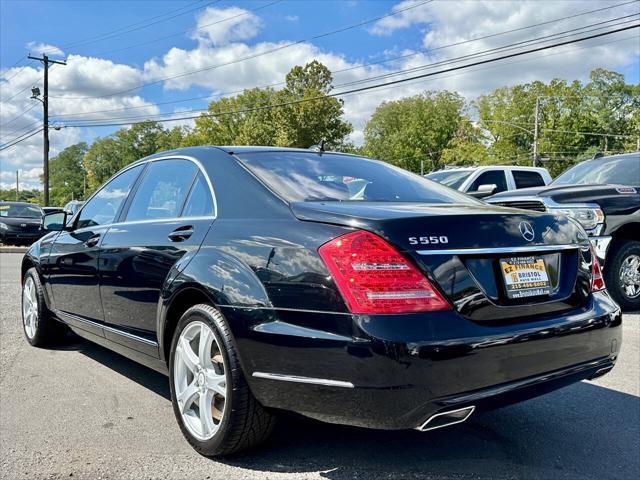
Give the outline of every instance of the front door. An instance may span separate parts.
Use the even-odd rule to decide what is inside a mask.
[[[98,264],[101,242],[105,233],[120,211],[127,196],[143,167],[136,166],[121,173],[98,191],[83,207],[79,214],[73,219],[72,230],[61,232],[53,242],[49,259],[48,280],[52,289],[55,310],[68,322],[95,333],[101,334],[101,328],[95,325],[104,321],[98,284]]]
[[[180,159],[156,160],[150,164],[123,215],[122,221],[112,226],[105,235],[101,246],[100,269],[100,288],[105,318],[105,337],[121,344],[155,356],[157,352],[156,318],[161,289],[170,271],[182,257],[199,248],[214,218],[212,193],[204,175],[192,161]]]

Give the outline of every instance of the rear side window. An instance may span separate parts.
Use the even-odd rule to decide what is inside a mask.
[[[214,215],[214,208],[210,188],[203,174],[199,172],[188,196],[181,216],[185,217],[210,216]]]
[[[516,187],[516,189],[527,188],[532,187],[545,186],[545,183],[542,177],[538,172],[532,171],[516,170],[512,171]]]
[[[126,217],[126,221],[157,219],[178,217],[197,168],[193,163],[187,160],[164,160],[152,162],[149,166],[135,194]]]
[[[120,174],[100,189],[84,206],[80,213],[76,224],[76,228],[81,228],[108,224],[113,222],[121,206],[128,195],[143,166],[141,165],[131,168]]]
[[[354,156],[329,153],[320,154],[312,152],[275,152],[238,153],[239,160],[273,191],[287,201],[360,201],[383,202],[414,202],[440,204],[454,203],[461,204],[478,204],[479,202],[449,188],[384,162]]]
[[[491,170],[480,174],[467,190],[469,192],[476,192],[481,185],[488,185],[492,184],[497,186],[496,190],[492,193],[502,192],[508,190],[507,186],[506,179],[504,171],[500,170]]]

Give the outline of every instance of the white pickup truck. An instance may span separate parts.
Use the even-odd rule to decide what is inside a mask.
[[[513,166],[483,166],[479,167],[470,167],[450,168],[429,173],[425,177],[478,198],[484,198],[497,193],[524,188],[544,186],[551,182],[551,177],[546,168]]]

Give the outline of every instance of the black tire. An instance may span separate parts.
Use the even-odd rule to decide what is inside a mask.
[[[64,338],[67,331],[65,325],[55,320],[46,306],[43,289],[39,276],[35,268],[31,268],[25,273],[22,284],[23,292],[29,278],[32,281],[35,288],[35,299],[37,303],[37,317],[35,321],[35,332],[32,336],[27,333],[24,305],[25,301],[24,295],[21,295],[21,307],[23,331],[27,340],[32,346],[39,347],[44,347],[56,345]]]
[[[626,259],[633,255],[640,256],[640,241],[628,240],[616,241],[608,252],[603,274],[607,289],[612,297],[620,306],[625,311],[636,311],[640,310],[640,295],[634,298],[629,297],[622,287],[620,277],[622,267]]]
[[[229,455],[254,446],[266,440],[272,432],[275,422],[275,416],[269,412],[254,398],[244,377],[230,330],[222,314],[210,305],[200,304],[188,309],[182,316],[177,325],[171,345],[169,364],[171,395],[174,412],[182,433],[194,449],[201,454],[208,457]],[[224,359],[227,390],[224,411],[217,430],[213,437],[205,441],[200,441],[185,427],[176,396],[176,388],[174,380],[174,368],[177,344],[181,334],[186,327],[196,321],[206,323],[213,331]]]

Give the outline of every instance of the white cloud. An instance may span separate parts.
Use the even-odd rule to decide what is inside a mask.
[[[197,43],[191,48],[171,48],[162,56],[147,60],[142,69],[103,59],[70,55],[68,67],[58,66],[51,70],[51,94],[52,122],[57,115],[81,112],[85,115],[70,118],[110,119],[128,115],[135,116],[158,113],[158,107],[144,98],[145,90],[135,91],[137,85],[196,70],[204,70],[196,74],[180,76],[163,81],[164,90],[184,91],[197,86],[214,94],[279,83],[292,67],[317,59],[334,71],[334,85],[346,84],[335,91],[350,89],[349,82],[366,82],[350,85],[359,86],[392,80],[437,70],[446,66],[422,68],[426,65],[532,38],[546,35],[633,13],[636,4],[471,42],[466,40],[477,38],[612,5],[604,1],[575,2],[571,1],[524,2],[486,1],[460,2],[436,1],[381,20],[370,31],[377,35],[385,35],[385,48],[379,52],[369,52],[369,61],[404,55],[402,59],[360,68],[361,62],[347,60],[342,51],[329,51],[311,43],[302,43],[287,47],[291,39],[268,42],[252,42],[262,26],[262,20],[251,12],[235,7],[221,9],[209,8],[197,17],[192,37]],[[362,142],[364,124],[381,101],[393,100],[429,89],[434,90],[445,89],[458,91],[470,99],[501,86],[536,80],[546,81],[557,78],[586,80],[591,69],[600,67],[618,70],[638,63],[637,31],[630,31],[561,48],[455,72],[344,97],[345,116],[355,126],[351,139],[357,144]],[[33,104],[27,88],[41,84],[42,70],[30,66],[14,77],[17,67],[0,73],[2,142],[40,119],[41,110],[38,106],[8,126],[3,126]],[[41,135],[36,135],[18,146],[0,153],[0,169],[3,173],[20,168],[26,171],[41,167]],[[97,132],[87,129],[65,129],[51,134],[52,154],[75,142],[95,136]],[[393,35],[402,35],[409,27],[421,32],[420,41],[409,50],[397,46]],[[420,68],[414,72],[397,75],[367,83],[366,78],[411,68]],[[392,7],[391,11],[397,11],[415,2],[403,1]],[[192,121],[175,121],[165,126],[192,125]],[[119,90],[131,90],[120,95],[103,96]],[[102,98],[76,100],[72,97],[97,96]],[[116,111],[125,107],[137,107],[124,113]],[[23,89],[27,90],[10,100],[5,100]],[[94,110],[114,110],[89,115]],[[635,35],[635,40],[617,41]],[[211,24],[235,16],[226,22]]]
[[[292,22],[296,22],[299,20],[299,16],[297,15],[286,15],[285,18],[285,20]]]
[[[262,22],[259,17],[244,9],[236,7],[231,7],[223,9],[208,7],[197,18],[196,28],[191,37],[201,43],[218,46],[227,44],[233,42],[247,40],[256,36],[262,26]]]
[[[103,96],[114,91],[133,89],[142,81],[142,72],[136,68],[103,59],[71,55],[66,66],[57,65],[50,68],[50,94],[49,104],[51,125],[62,125],[72,120],[107,120],[130,116],[151,115],[159,113],[159,107],[141,97],[134,91],[112,96]],[[29,67],[22,69],[18,67],[3,71],[0,75],[0,143],[6,143],[40,127],[42,119],[42,105],[36,100],[30,99],[30,88],[38,85],[42,91],[42,68]],[[0,152],[0,168],[3,184],[6,171],[15,176],[15,170],[30,172],[35,168],[42,170],[42,134],[38,133],[15,146]],[[69,145],[95,137],[96,133],[88,129],[64,128],[60,130],[50,129],[50,158],[54,156]],[[38,175],[28,175],[23,178],[25,188],[41,187]],[[121,111],[134,106],[135,110]],[[100,113],[87,113],[96,111]]]
[[[63,56],[64,52],[58,47],[42,43],[31,41],[26,46],[28,50],[32,53],[43,54],[58,56]]]

